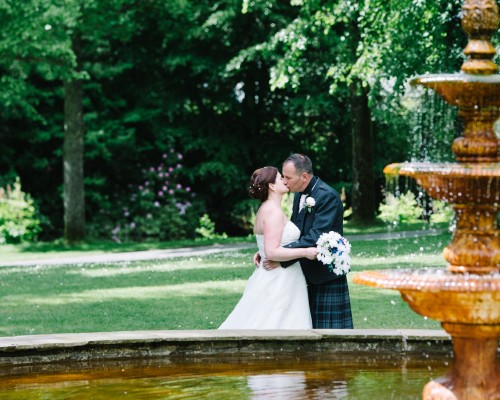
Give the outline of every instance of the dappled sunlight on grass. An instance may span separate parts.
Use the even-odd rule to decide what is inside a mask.
[[[37,274],[48,269],[65,268],[69,267],[66,265],[36,265],[34,266],[24,266],[2,267],[0,269],[0,275],[21,274]]]
[[[0,332],[5,335],[53,333],[89,331],[168,329],[213,329],[227,317],[240,298],[248,278],[254,270],[252,259],[255,249],[239,249],[222,253],[154,260],[77,264],[0,267]],[[355,328],[421,328],[438,329],[439,325],[414,313],[402,299],[398,291],[372,288],[352,283],[352,278],[361,270],[378,269],[421,268],[431,266],[444,266],[445,262],[441,254],[443,248],[449,241],[449,234],[437,236],[388,240],[352,241],[352,271],[348,277]]]
[[[80,263],[70,262],[66,263],[44,264],[42,263],[30,265],[8,266],[0,266],[0,274],[8,274],[14,272],[34,273],[39,271],[60,268],[70,268],[73,270],[87,271],[82,275],[93,276],[100,276],[98,272],[94,274],[88,271],[98,268],[116,270],[120,272],[113,271],[113,274],[118,273],[134,273],[140,271],[168,271],[206,268],[217,267],[215,268],[225,267],[230,268],[252,266],[252,261],[254,250],[247,251],[241,250],[219,252],[219,253],[196,256],[182,256],[144,260],[126,260],[102,262],[90,262]],[[107,276],[110,272],[103,272],[103,276]]]
[[[372,240],[367,241],[359,240],[355,240],[351,241],[352,249],[352,255],[366,256],[401,255],[417,254],[421,255],[426,254],[440,254],[445,246],[451,241],[451,236],[448,232],[433,236],[424,236],[394,239]]]
[[[70,274],[75,274],[93,278],[100,277],[109,277],[113,276],[151,272],[163,272],[184,271],[204,269],[211,269],[215,268],[222,269],[231,269],[237,267],[246,267],[250,266],[250,263],[240,263],[236,265],[235,263],[208,263],[199,257],[195,262],[188,261],[175,263],[167,261],[161,263],[138,265],[136,263],[106,264],[100,267],[93,266],[89,267],[82,266],[81,268],[69,271],[67,272]]]
[[[13,306],[21,304],[48,305],[53,305],[75,303],[99,303],[122,299],[132,299],[139,300],[172,297],[185,297],[205,295],[211,294],[215,295],[232,294],[242,292],[247,280],[231,280],[229,281],[211,281],[173,285],[153,286],[143,286],[103,289],[89,290],[63,294],[59,294],[56,296],[32,296],[28,294],[9,296],[3,297],[3,305],[8,306]]]

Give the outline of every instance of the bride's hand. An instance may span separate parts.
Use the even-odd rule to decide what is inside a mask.
[[[310,247],[305,249],[306,251],[306,255],[305,257],[311,260],[315,260],[317,257],[318,252],[316,247]]]

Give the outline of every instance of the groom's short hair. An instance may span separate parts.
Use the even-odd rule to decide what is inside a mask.
[[[308,174],[313,175],[313,168],[312,163],[309,157],[303,154],[297,153],[290,155],[283,163],[283,165],[289,162],[291,162],[294,166],[296,170],[299,174],[304,173],[304,172]]]

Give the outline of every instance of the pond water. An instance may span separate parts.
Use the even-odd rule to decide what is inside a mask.
[[[5,400],[120,399],[283,399],[289,400],[304,399],[399,399],[420,399],[423,387],[427,382],[444,374],[448,369],[452,359],[446,356],[371,355],[314,353],[295,355],[217,356],[190,357],[61,364],[41,364],[34,366],[0,367],[0,398]]]

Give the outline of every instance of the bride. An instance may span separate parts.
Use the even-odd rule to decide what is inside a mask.
[[[253,273],[248,281],[241,299],[219,329],[312,329],[306,282],[299,263],[299,261],[286,269],[279,267],[274,269],[266,270],[261,264]],[[256,217],[254,228],[259,251],[262,261],[266,258],[278,261],[287,261],[302,258],[315,259],[317,254],[316,247],[290,249],[281,247],[286,244],[298,240],[300,232],[296,225],[287,219],[281,208],[282,196],[289,191],[282,180],[282,176],[276,168],[267,166],[255,171],[252,175],[249,190],[250,196],[261,201]]]

